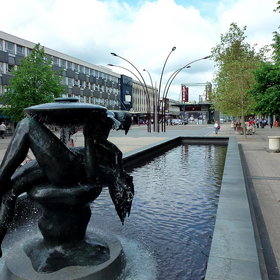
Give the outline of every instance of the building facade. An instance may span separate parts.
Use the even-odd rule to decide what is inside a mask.
[[[139,88],[139,83],[135,81],[130,77],[113,72],[110,68],[102,66],[98,66],[78,59],[45,47],[44,48],[47,59],[53,59],[54,69],[58,74],[62,68],[63,83],[66,87],[66,91],[64,97],[69,97],[76,98],[83,103],[90,103],[100,105],[114,111],[123,110],[138,112],[143,114],[147,113],[147,99],[143,89]],[[20,60],[26,56],[28,56],[36,44],[17,37],[4,32],[0,31],[0,96],[2,96],[12,76],[11,69],[15,66],[20,65]],[[152,88],[148,87],[149,94],[153,94]]]

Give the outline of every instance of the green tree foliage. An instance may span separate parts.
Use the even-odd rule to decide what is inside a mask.
[[[260,67],[256,70],[254,72],[256,83],[251,91],[251,95],[256,101],[254,108],[260,114],[269,116],[276,115],[280,116],[280,35],[276,30],[273,34],[272,53],[272,61],[263,62]],[[278,5],[277,10],[280,10],[280,1],[278,1]]]
[[[275,10],[274,11],[274,12],[278,12],[276,11],[280,12],[280,1],[278,1],[277,4],[277,6]]]
[[[10,81],[6,91],[0,100],[3,104],[2,113],[9,116],[15,121],[19,121],[24,118],[24,109],[31,106],[44,103],[53,102],[54,98],[61,97],[66,91],[65,87],[61,83],[63,77],[60,76],[54,71],[51,58],[48,62],[44,50],[44,48],[37,44],[29,55],[20,61],[20,66],[14,68],[12,71],[13,76]]]
[[[221,35],[221,42],[213,48],[211,58],[214,60],[216,69],[214,79],[213,81],[214,87],[210,97],[216,109],[228,115],[242,116],[242,125],[244,125],[244,116],[252,113],[252,111],[254,100],[249,92],[255,82],[252,70],[257,68],[263,59],[268,48],[263,48],[257,53],[254,46],[251,46],[249,43],[245,42],[246,36],[244,35],[247,27],[239,28],[236,23],[232,23],[230,26],[229,32],[224,35]]]

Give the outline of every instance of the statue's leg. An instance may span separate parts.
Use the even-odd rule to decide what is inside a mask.
[[[11,186],[11,178],[13,174],[25,158],[29,148],[28,132],[29,130],[29,122],[27,118],[18,123],[17,128],[11,141],[7,149],[4,157],[1,164],[0,169],[0,196],[3,196],[4,193],[8,191]]]
[[[51,131],[42,124],[30,118],[26,118],[19,123],[6,152],[0,167],[0,197],[11,188],[11,177],[20,164],[25,158],[29,148],[30,148],[38,161],[38,163],[51,183],[57,186],[70,186],[76,184],[80,179],[82,167],[82,163],[78,160],[76,155],[69,150]]]
[[[28,136],[30,147],[40,166],[50,182],[56,186],[70,186],[75,185],[81,180],[82,168],[83,167],[82,163],[75,154],[66,147],[48,128],[34,120],[30,118],[29,123],[29,132]]]
[[[47,179],[42,170],[38,165],[36,160],[34,160],[23,167],[18,169],[13,176],[11,182],[11,189],[9,190],[3,195],[1,204],[0,213],[0,257],[2,256],[1,245],[9,226],[13,219],[16,201],[18,196],[23,193],[28,191],[34,186],[47,180]]]

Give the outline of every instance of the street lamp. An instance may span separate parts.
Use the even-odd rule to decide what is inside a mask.
[[[164,132],[166,131],[165,120],[165,107],[167,95],[169,90],[170,86],[172,83],[174,79],[183,69],[190,68],[190,64],[191,64],[198,61],[210,58],[210,56],[208,56],[198,59],[195,60],[187,64],[181,68],[180,68],[173,73],[169,78],[167,82],[163,93],[162,102],[164,102],[164,104],[162,104],[162,122],[164,122],[164,124],[162,124],[162,131],[164,127]]]
[[[151,132],[151,128],[150,111],[150,99],[145,80],[140,72],[131,62],[124,58],[120,56],[115,53],[112,52],[111,55],[118,57],[124,60],[130,64],[136,70],[140,76],[143,82],[143,84],[140,80],[133,72],[123,67],[119,66],[118,67],[122,68],[128,71],[134,75],[138,80],[143,88],[145,95],[146,93],[147,106],[147,110],[148,128],[148,132]]]
[[[158,101],[157,103],[159,107],[160,101],[161,85],[163,74],[167,61],[172,52],[176,50],[176,47],[173,47],[166,59],[161,73],[160,81],[159,86]],[[159,111],[160,111],[158,107],[157,106],[158,122],[158,133],[159,131]]]
[[[162,104],[161,109],[162,107],[162,132],[166,132],[165,119],[166,100],[169,89],[172,83],[175,78],[183,69],[190,68],[190,63],[191,64],[200,60],[208,59],[211,56],[207,56],[202,58],[195,60],[189,63],[175,71],[169,78],[165,86],[162,96]],[[172,52],[176,50],[176,47],[173,47],[167,57],[163,66],[160,78],[159,88],[158,95],[158,99],[156,103],[154,99],[155,97],[155,93],[151,76],[149,72],[146,69],[142,70],[147,72],[150,78],[153,92],[153,99],[154,119],[154,123],[157,124],[157,129],[154,125],[154,132],[156,128],[159,133],[159,122],[160,118],[159,116],[160,110],[159,106],[160,102],[161,87],[162,79],[165,67],[168,59]],[[143,88],[144,92],[146,95],[147,106],[148,122],[148,132],[151,132],[151,123],[150,112],[151,114],[150,105],[150,99],[147,87],[145,80],[139,71],[131,62],[115,53],[111,53],[111,55],[118,57],[124,60],[130,64],[138,73],[141,77],[142,81],[131,71],[123,67],[114,65],[112,64],[108,64],[109,66],[113,66],[125,69],[134,75],[140,83]],[[157,113],[157,118],[155,117]]]
[[[155,102],[155,91],[153,86],[153,82],[150,74],[148,70],[144,69],[142,70],[146,72],[147,72],[149,76],[150,79],[153,92],[153,112],[154,128],[154,132],[157,131],[158,127],[157,128],[158,124],[158,118],[156,109],[157,105],[157,102]]]

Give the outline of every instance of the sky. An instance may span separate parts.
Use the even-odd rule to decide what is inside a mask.
[[[220,43],[221,34],[228,33],[231,23],[235,22],[241,28],[247,25],[246,40],[252,45],[257,44],[257,49],[272,43],[273,33],[280,25],[280,14],[273,12],[277,5],[277,0],[149,0],[130,0],[124,1],[112,0],[10,0],[1,2],[1,10],[6,12],[1,13],[0,22],[0,30],[46,47],[66,54],[93,64],[105,66],[112,64],[127,68],[131,71],[135,71],[131,64],[121,58],[112,56],[113,52],[132,63],[138,70],[144,78],[147,84],[151,84],[148,72],[142,72],[144,68],[150,73],[153,84],[158,88],[163,67],[168,56],[162,79],[161,88],[162,93],[168,79],[175,71],[194,61],[211,54],[211,49]],[[167,97],[176,100],[180,99],[181,84],[201,84],[212,81],[215,69],[214,62],[208,59],[194,62],[190,68],[182,70],[175,78],[169,90]],[[189,86],[189,99],[199,101],[199,95],[204,95],[204,86]],[[110,67],[113,71],[130,76],[136,80],[135,76],[119,67]],[[170,54],[173,47],[177,48]]]

